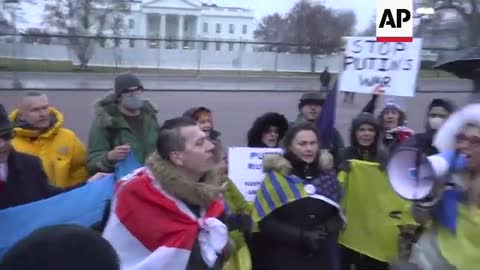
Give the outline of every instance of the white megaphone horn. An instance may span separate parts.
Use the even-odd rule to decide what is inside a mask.
[[[387,166],[387,172],[391,186],[396,193],[403,198],[409,200],[420,200],[425,198],[431,194],[436,183],[440,183],[448,181],[445,176],[452,172],[457,172],[465,169],[467,161],[465,156],[454,151],[443,152],[439,154],[430,156],[425,156],[419,149],[411,147],[400,147],[392,156]]]

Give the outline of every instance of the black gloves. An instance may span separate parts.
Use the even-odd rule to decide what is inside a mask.
[[[322,246],[322,241],[326,239],[328,235],[328,233],[326,227],[322,225],[317,228],[313,230],[306,230],[302,231],[302,240],[304,244],[309,251],[314,252],[320,250]]]

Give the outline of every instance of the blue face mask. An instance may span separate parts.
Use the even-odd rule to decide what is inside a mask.
[[[141,95],[134,95],[132,96],[122,95],[121,100],[121,104],[128,109],[134,110],[142,108],[143,104],[144,104],[144,100]]]

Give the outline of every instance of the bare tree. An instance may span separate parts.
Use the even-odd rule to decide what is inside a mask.
[[[51,42],[51,37],[44,31],[38,28],[28,28],[22,33],[24,34],[22,37],[21,41],[25,43],[38,44],[50,44]]]
[[[257,28],[254,32],[254,38],[261,42],[269,43],[271,44],[266,44],[260,49],[263,51],[267,51],[288,52],[289,50],[288,46],[280,44],[283,43],[288,42],[287,33],[288,26],[287,19],[276,12],[275,14],[263,17]]]
[[[340,51],[342,46],[342,37],[348,35],[352,34],[356,19],[355,14],[351,11],[338,11],[331,9],[319,4],[313,5],[308,1],[302,0],[296,4],[288,14],[289,35],[292,42],[299,44],[296,52],[303,53],[307,53],[311,55],[311,65],[312,73],[315,69],[315,55],[322,54],[328,54]]]
[[[338,11],[330,9],[320,4],[312,5],[309,1],[301,0],[295,5],[285,17],[275,14],[263,18],[255,34],[256,38],[265,42],[280,42],[298,44],[296,48],[288,50],[292,52],[314,54],[327,54],[340,50],[342,37],[351,34],[356,20],[355,14],[350,11]]]
[[[130,11],[130,0],[52,0],[45,5],[45,11],[44,22],[49,26],[55,28],[58,32],[63,33],[68,35],[68,43],[70,47],[75,53],[80,63],[80,69],[86,70],[94,51],[95,43],[98,42],[95,38],[87,38],[84,36],[93,36],[99,39],[107,34],[114,35],[120,35],[123,29],[123,16]]]
[[[375,36],[376,34],[376,19],[377,18],[373,17],[370,22],[368,26],[362,31],[358,34],[361,36]]]
[[[480,0],[447,0],[443,1],[435,0],[416,0],[418,5],[420,5],[436,8],[436,13],[440,13],[447,10],[453,10],[458,13],[466,26],[467,27],[456,27],[460,28],[449,32],[453,36],[458,35],[460,31],[466,31],[467,35],[467,43],[464,45],[471,46],[476,46],[480,45],[480,37],[478,29],[480,29]],[[452,22],[458,26],[462,25],[462,23],[456,22]]]

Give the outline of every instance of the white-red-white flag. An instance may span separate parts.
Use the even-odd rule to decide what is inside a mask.
[[[117,190],[109,220],[102,236],[109,241],[119,255],[122,270],[157,270],[161,269],[176,270],[182,270],[186,269],[194,243],[198,238],[202,257],[207,265],[213,266],[219,254],[228,243],[228,228],[217,218],[223,214],[224,206],[222,199],[215,201],[206,209],[202,210],[202,217],[196,217],[183,202],[172,196],[160,188],[152,184],[153,177],[147,168],[140,168],[117,183]]]

